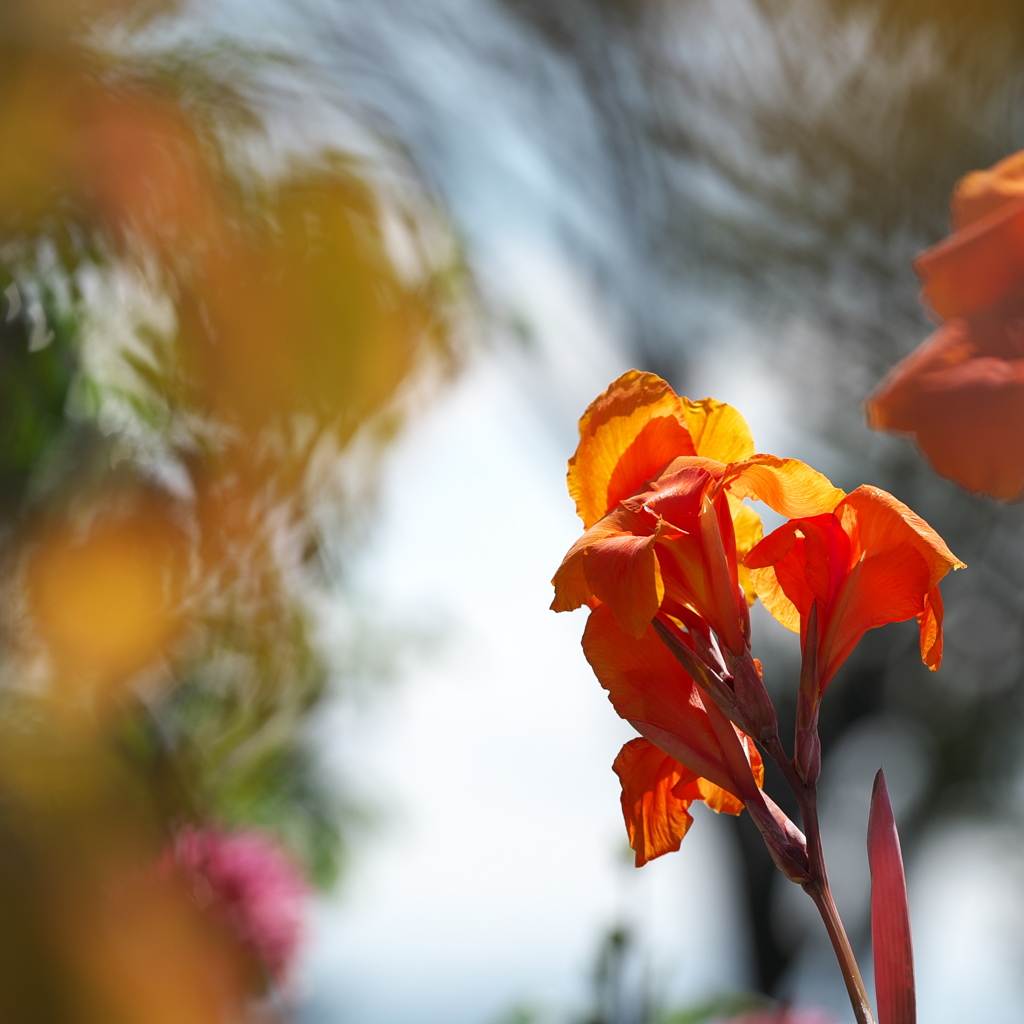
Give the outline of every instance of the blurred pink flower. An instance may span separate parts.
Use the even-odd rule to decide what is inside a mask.
[[[189,826],[178,832],[161,863],[181,876],[200,909],[214,916],[239,941],[259,958],[278,985],[286,985],[302,939],[305,899],[310,889],[298,867],[277,842],[265,834],[252,830],[229,832],[215,826]]]
[[[721,1024],[836,1024],[835,1019],[816,1009],[795,1010],[783,1008],[773,1010],[753,1011],[721,1022]]]

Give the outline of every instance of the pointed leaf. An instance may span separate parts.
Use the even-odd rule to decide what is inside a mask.
[[[868,828],[868,853],[871,876],[871,918],[878,1024],[916,1024],[916,1004],[912,947],[906,884],[899,840],[883,774],[879,769],[874,782]]]

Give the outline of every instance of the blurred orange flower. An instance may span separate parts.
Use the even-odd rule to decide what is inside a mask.
[[[817,696],[824,692],[837,671],[868,629],[917,617],[919,625],[922,660],[933,671],[941,664],[943,605],[937,583],[950,571],[964,566],[931,527],[891,494],[866,484],[847,495],[832,512],[788,522],[760,542],[746,558],[759,597],[775,618],[788,628],[800,632],[806,644],[812,608],[816,608],[816,670]]]
[[[64,526],[42,534],[37,545],[29,551],[26,570],[30,605],[35,628],[51,659],[55,684],[62,693],[70,693],[83,683],[114,696],[129,677],[164,654],[182,627],[180,601],[186,561],[184,537],[154,500],[129,514],[100,517],[85,530]]]
[[[936,471],[969,490],[1008,501],[1024,495],[1024,151],[1007,158],[986,171],[972,172],[959,182],[951,200],[954,235],[923,253],[915,263],[928,304],[945,323],[916,351],[898,364],[866,400],[868,423],[875,429],[911,434]]]

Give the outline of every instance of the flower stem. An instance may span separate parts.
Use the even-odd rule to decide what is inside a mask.
[[[822,852],[816,806],[817,796],[815,786],[806,786],[801,804],[808,843],[808,856],[812,880],[802,886],[814,902],[824,923],[839,965],[858,1024],[875,1024],[868,994],[850,943],[833,898],[828,881]]]
[[[832,944],[858,1024],[876,1024],[866,988],[847,935],[834,901],[828,881],[821,841],[817,810],[817,795],[816,786],[801,779],[792,762],[788,759],[776,734],[766,745],[767,751],[783,773],[799,803],[806,835],[810,880],[802,886],[816,905]]]

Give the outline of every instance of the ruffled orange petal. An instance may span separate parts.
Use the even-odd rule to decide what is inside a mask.
[[[642,737],[625,743],[613,765],[622,787],[621,803],[630,845],[636,856],[635,863],[638,868],[655,858],[678,849],[693,820],[687,811],[692,799],[680,798],[675,792],[680,786],[684,787],[698,777]]]
[[[550,608],[556,612],[573,610],[589,602],[598,590],[616,604],[620,615],[627,619],[646,613],[652,600],[657,602],[647,622],[655,615],[663,594],[660,570],[652,549],[658,519],[641,509],[636,512],[621,506],[585,532],[568,551],[552,580],[556,593]],[[636,600],[639,611],[629,612],[627,605]]]
[[[773,566],[750,570],[750,579],[754,592],[771,615],[785,628],[796,633],[800,633],[800,612],[791,599],[786,595],[779,582]]]
[[[738,498],[748,497],[763,501],[773,509],[788,518],[803,518],[831,511],[844,496],[844,491],[834,487],[826,477],[799,460],[778,458],[774,456],[761,454],[728,467],[723,480],[724,485],[731,494]]]
[[[569,463],[568,488],[585,527],[590,528],[621,500],[627,498],[676,456],[697,454],[683,418],[679,399],[669,385],[656,375],[630,370],[619,378],[589,406],[579,423],[580,443]]]
[[[848,495],[835,512],[859,555],[858,564],[852,568],[842,604],[830,610],[830,622],[822,647],[828,662],[821,671],[825,685],[868,628],[917,617],[921,631],[922,659],[931,667],[941,661],[941,598],[936,598],[938,582],[948,571],[965,566],[931,527],[904,504],[886,492],[866,484]]]
[[[797,543],[796,524],[788,523],[774,531],[758,543],[744,559],[745,566],[749,569],[752,584],[756,593],[770,614],[786,628],[794,632],[801,632],[801,610],[784,589],[778,577],[775,566],[785,558]],[[808,588],[801,596],[800,604],[805,612],[810,608],[813,598]]]
[[[697,454],[726,464],[747,459],[755,454],[754,442],[747,422],[734,407],[710,398],[694,401],[684,398],[680,398],[683,415]]]

